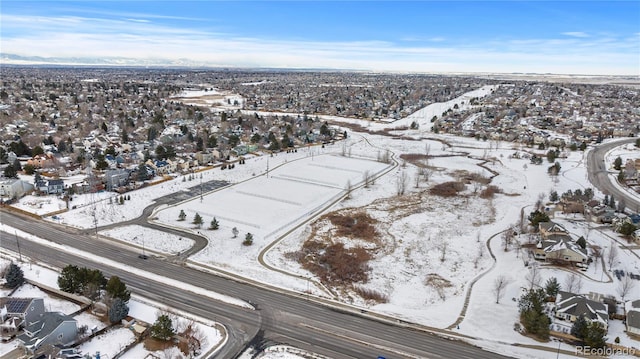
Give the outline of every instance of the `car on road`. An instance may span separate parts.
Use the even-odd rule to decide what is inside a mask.
[[[139,253],[138,258],[145,260],[149,258],[148,255],[144,254],[140,254]]]

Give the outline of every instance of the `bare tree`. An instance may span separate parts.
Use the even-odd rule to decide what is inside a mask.
[[[607,262],[609,266],[610,270],[612,268],[614,263],[618,258],[618,253],[617,246],[612,242],[610,246],[610,248],[607,255]]]
[[[207,344],[207,339],[206,335],[198,325],[192,320],[187,324],[187,325],[184,331],[184,336],[187,340],[189,352],[193,358],[197,357],[201,352],[202,347]]]
[[[540,286],[542,279],[539,266],[535,263],[533,264],[532,264],[528,272],[525,277],[525,278],[529,284],[529,290],[532,290],[534,286]]]
[[[623,301],[628,294],[632,292],[632,291],[635,287],[635,280],[631,278],[631,277],[627,275],[627,276],[623,277],[618,286],[618,293]]]
[[[346,184],[346,189],[345,187],[346,194],[346,198],[349,199],[351,198],[352,188],[351,182],[349,179]]]
[[[493,293],[495,296],[496,300],[496,304],[499,304],[499,301],[502,297],[508,284],[510,283],[510,279],[503,275],[499,275],[494,281],[493,289]]]
[[[538,197],[535,204],[535,208],[538,210],[543,210],[544,208],[544,201],[546,194],[544,193],[540,193],[538,196]]]
[[[445,240],[447,239],[442,239],[438,246],[438,248],[440,251],[440,258],[441,262],[444,262],[446,260],[446,256],[448,248],[449,243]]]
[[[573,273],[571,274],[565,278],[565,289],[567,292],[574,293],[578,293],[581,291],[582,285],[582,278],[577,275],[578,274]]]
[[[509,228],[503,232],[501,238],[502,236],[502,242],[504,247],[504,251],[507,252],[513,242],[514,238],[514,231],[511,229],[513,228]]]
[[[433,173],[432,169],[427,165],[429,164],[425,164],[425,167],[421,168],[421,173],[425,182],[428,182],[431,177],[432,173]]]
[[[591,248],[593,259],[594,257],[594,267],[597,272],[598,263],[600,262],[602,257],[601,248],[597,246],[592,246]]]
[[[421,175],[421,170],[419,167],[415,176],[415,188],[418,188],[419,186]]]
[[[368,188],[370,186],[371,182],[371,175],[369,171],[367,170],[365,170],[363,174],[364,186],[366,188]]]
[[[401,171],[397,179],[397,195],[400,196],[405,194],[408,179],[407,175],[405,171]]]

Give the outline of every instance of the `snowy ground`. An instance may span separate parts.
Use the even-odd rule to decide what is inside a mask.
[[[474,281],[465,318],[454,331],[479,338],[479,344],[509,354],[508,343],[533,344],[558,349],[556,342],[538,343],[512,330],[518,318],[516,299],[520,296],[527,270],[521,253],[512,248],[505,252],[498,236],[489,243],[497,261],[495,265],[483,245],[488,239],[518,222],[522,212],[527,216],[536,200],[554,190],[560,193],[590,186],[587,180],[584,152],[567,152],[567,159],[560,159],[563,173],[554,180],[547,173],[548,163],[537,166],[511,155],[536,152],[544,158],[545,152],[504,142],[491,142],[429,133],[425,122],[456,104],[467,107],[470,96],[449,101],[446,106],[435,104],[402,121],[420,120],[421,128],[403,133],[421,140],[399,140],[384,136],[351,132],[347,142],[348,156],[342,156],[342,144],[304,149],[294,153],[255,157],[231,170],[216,169],[202,172],[203,180],[228,180],[233,186],[184,203],[157,211],[158,220],[169,225],[200,232],[210,240],[209,246],[190,260],[215,266],[280,287],[326,296],[326,292],[312,284],[313,275],[283,255],[299,249],[309,234],[309,225],[295,227],[324,205],[343,194],[349,182],[354,189],[349,198],[332,205],[330,210],[362,208],[379,221],[388,238],[394,239],[369,263],[372,269],[367,287],[387,294],[390,302],[381,304],[368,303],[347,293],[339,300],[419,324],[445,328],[453,324],[463,308],[466,295]],[[108,198],[81,206],[59,216],[59,222],[84,228],[108,224],[137,217],[156,198],[198,184],[178,178],[131,193],[132,200],[120,206]],[[471,183],[463,193],[468,197],[447,199],[420,194],[432,185],[458,178],[462,172],[491,176],[492,171],[499,173],[491,182],[503,191],[491,200],[478,198]],[[185,249],[186,243],[171,236],[163,239],[156,233],[136,225],[101,233],[171,255]],[[619,236],[608,229],[589,228],[580,218],[557,213],[554,219],[564,224],[574,236],[584,235],[590,242],[606,249],[618,244]],[[617,280],[609,281],[609,272],[593,265],[583,275],[582,291],[616,295]],[[364,171],[374,174],[384,170],[387,165],[374,161],[388,148],[401,165],[376,180],[372,186],[355,188],[362,180]],[[433,156],[428,163],[434,169],[429,182],[416,181],[417,167],[399,159],[401,154],[422,154]],[[640,272],[638,256],[622,248],[615,268]],[[510,280],[506,293],[498,305],[490,288],[498,275],[507,275]],[[441,293],[426,284],[424,279],[435,272],[452,284]],[[639,348],[640,344],[624,335],[622,326],[613,321],[608,338],[620,337],[622,344]],[[265,253],[265,262],[291,274],[271,271],[257,261],[258,255],[270,242],[275,246]],[[553,276],[562,284],[566,275],[562,269],[543,268],[544,280]],[[637,150],[625,148],[620,152],[612,151],[606,158],[610,165],[619,154],[634,156]],[[399,202],[415,200],[413,213],[397,210]],[[398,182],[407,177],[406,195],[397,198]],[[544,353],[519,349],[521,357],[545,357]],[[204,218],[203,228],[197,228],[191,223],[196,212]],[[254,245],[246,247],[241,245],[246,233],[254,234]],[[206,229],[214,216],[222,227],[216,231]],[[187,221],[177,221],[181,208],[187,213]],[[436,140],[423,140],[426,135],[454,145],[449,147]],[[492,89],[484,88],[468,95],[479,96]],[[447,241],[446,257],[441,260],[442,244]],[[232,227],[239,229],[239,238],[232,238]],[[370,127],[399,126],[376,123]],[[75,197],[73,203],[88,202]],[[571,350],[568,345],[560,344],[561,349]],[[294,231],[281,238],[290,228]],[[481,168],[484,159],[491,160]]]
[[[193,240],[161,231],[134,225],[124,226],[99,232],[106,236],[120,240],[140,247],[147,250],[155,251],[171,255],[174,255],[193,247]]]
[[[197,318],[185,313],[178,312],[157,303],[152,303],[145,299],[134,296],[128,302],[130,316],[140,322],[151,324],[155,321],[159,313],[173,313],[173,322],[176,327],[184,326],[184,323],[193,321],[197,328],[203,332],[206,338],[203,349],[203,353],[209,352],[223,340],[223,335],[215,324],[209,321]],[[126,345],[134,341],[135,337],[130,329],[120,327],[106,332],[84,343],[78,347],[84,354],[94,355],[98,352],[105,358],[111,358],[122,351]],[[78,311],[81,307],[76,304],[66,300],[52,296],[32,284],[24,284],[10,296],[12,297],[33,298],[44,298],[45,311],[59,312],[70,315]],[[57,289],[57,282],[58,272],[44,266],[30,263],[20,263],[17,258],[2,255],[0,259],[0,269],[12,261],[20,266],[26,278],[35,283],[41,283]],[[90,312],[85,311],[74,316],[79,327],[85,326],[90,330],[94,328],[99,331],[108,325]],[[120,357],[133,359],[146,357],[149,353],[159,356],[166,354],[161,352],[151,352],[145,349],[141,345],[137,345]],[[0,357],[12,350],[17,344],[17,340],[0,345]],[[5,296],[9,294],[8,289],[1,289],[0,295]],[[184,358],[176,352],[170,358]]]

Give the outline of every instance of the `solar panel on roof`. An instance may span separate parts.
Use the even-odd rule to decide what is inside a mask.
[[[20,298],[22,299],[8,299],[5,304],[9,313],[21,313],[25,311],[29,305],[31,301],[31,299],[24,299]]]

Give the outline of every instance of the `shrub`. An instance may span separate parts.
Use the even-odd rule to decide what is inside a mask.
[[[354,237],[370,241],[375,240],[378,234],[374,226],[373,225],[376,221],[367,214],[363,212],[359,212],[348,216],[337,214],[332,214],[328,215],[328,218],[337,229],[335,234],[338,236]]]
[[[493,198],[496,192],[497,193],[501,193],[502,191],[500,188],[494,185],[490,185],[481,191],[480,196],[481,198],[486,199]]]
[[[445,197],[453,197],[457,195],[461,191],[465,189],[464,183],[456,181],[451,181],[439,184],[438,184],[430,188],[429,191],[430,194]]]
[[[378,303],[389,303],[389,297],[385,294],[378,291],[360,286],[353,286],[353,290],[365,300],[370,300],[374,301]]]
[[[346,249],[342,243],[328,244],[316,241],[306,241],[303,247],[304,256],[302,260],[302,266],[316,275],[325,283],[342,285],[360,282],[365,283],[368,279],[368,273],[369,268],[367,264],[371,257],[367,250],[361,247],[354,247]]]

